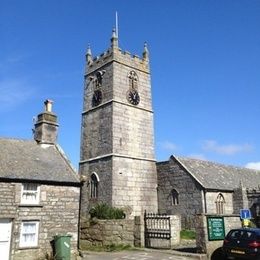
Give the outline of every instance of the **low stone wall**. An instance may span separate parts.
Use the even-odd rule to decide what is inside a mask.
[[[220,240],[210,241],[208,237],[207,217],[224,217],[225,233],[226,234],[228,233],[230,229],[241,227],[241,223],[239,215],[221,215],[203,214],[201,215],[197,215],[195,219],[196,237],[196,243],[197,247],[201,252],[202,253],[206,253],[209,259],[214,259],[210,257],[214,254],[215,251],[222,247],[223,241],[224,240]]]
[[[110,220],[88,219],[81,219],[80,232],[80,248],[83,249],[87,248],[91,246],[104,246],[113,244],[117,245],[121,244],[133,246],[138,247],[142,247],[145,245],[144,238],[144,217],[137,216],[133,219]],[[164,247],[163,243],[167,243],[168,248],[170,242],[170,248],[180,243],[181,218],[177,215],[170,216],[171,230],[171,240],[160,240],[152,239],[151,244],[155,247]]]
[[[133,246],[135,245],[135,237],[140,237],[138,234],[135,236],[135,232],[139,233],[139,228],[135,229],[135,219],[109,220],[100,220],[96,219],[90,220],[84,219],[86,220],[81,220],[80,245],[81,249],[90,246],[104,246],[114,244],[121,244]]]

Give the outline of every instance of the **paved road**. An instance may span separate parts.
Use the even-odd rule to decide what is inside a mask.
[[[151,251],[152,252],[136,251],[124,251],[120,252],[111,252],[113,253],[108,252],[96,253],[92,253],[84,254],[84,260],[184,260],[197,259],[190,256],[173,255],[168,253]]]

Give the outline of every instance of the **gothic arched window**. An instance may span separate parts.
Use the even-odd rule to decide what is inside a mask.
[[[225,202],[224,196],[220,193],[219,193],[215,202],[216,204],[216,213],[219,214],[224,214],[224,210]]]
[[[171,194],[171,204],[174,205],[178,205],[179,203],[179,194],[176,189],[172,189]]]
[[[98,196],[98,187],[99,179],[96,173],[94,173],[91,175],[90,186],[90,198],[97,198]]]

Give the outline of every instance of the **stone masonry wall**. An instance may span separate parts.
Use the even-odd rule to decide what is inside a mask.
[[[114,95],[113,114],[113,126],[112,130],[113,136],[113,152],[115,156],[113,160],[113,204],[120,207],[124,205],[131,207],[133,212],[133,216],[142,215],[145,209],[150,212],[156,212],[158,208],[157,203],[157,176],[155,164],[153,123],[153,117],[151,97],[151,86],[149,73],[143,68],[134,63],[134,67],[131,66],[132,61],[123,55],[122,61],[113,63],[113,91]],[[130,88],[128,75],[133,69],[136,73],[137,77],[137,89],[140,96],[140,103],[136,106],[131,105],[127,100],[127,92]]]
[[[84,218],[88,215],[90,209],[97,203],[103,202],[108,204],[112,206],[112,180],[111,176],[112,168],[112,162],[110,157],[106,157],[101,159],[82,164],[80,166],[80,172],[85,173],[86,178],[84,184],[82,188],[82,196],[81,213]],[[94,173],[98,176],[99,180],[98,187],[98,198],[90,198],[90,178],[92,173]]]
[[[112,107],[110,103],[96,110],[93,110],[83,115],[82,120],[82,125],[81,148],[81,160],[87,160],[101,156],[105,154],[111,154],[113,145],[112,140]]]
[[[247,189],[245,194],[248,199],[247,201],[248,203],[248,207],[251,211],[252,217],[254,219],[253,221],[258,228],[260,228],[260,185],[257,190],[257,188],[253,189]],[[244,208],[246,208],[245,206]]]
[[[144,236],[144,219],[142,215],[142,217],[138,216],[133,219],[109,220],[89,219],[81,218],[80,233],[80,247],[82,250],[87,249],[92,246],[105,246],[114,244],[115,245],[128,245],[133,246],[140,247],[145,245]],[[171,230],[171,240],[159,239],[154,238],[149,240],[149,244],[152,246],[161,248],[165,247],[169,248],[169,242],[171,247],[180,243],[180,235],[181,225],[180,216],[170,216]],[[158,225],[163,225],[160,221]]]
[[[165,213],[171,215],[181,215],[182,229],[187,229],[194,228],[194,218],[196,214],[203,212],[202,198],[201,187],[199,187],[193,179],[180,165],[173,161],[166,161],[168,162],[157,163],[158,185],[158,197],[159,213]],[[171,198],[171,193],[172,189],[176,189],[179,194],[179,205],[172,205]]]
[[[155,163],[149,161],[137,160],[129,158],[125,158],[123,161],[121,158],[114,158],[113,163],[114,172],[113,177],[113,206],[122,208],[126,207],[128,208],[127,217],[133,218],[135,216],[139,216],[143,214],[145,209],[149,212],[157,212],[157,194],[156,190],[157,184],[155,171],[156,173]]]
[[[224,214],[233,214],[233,193],[229,192],[208,192],[207,190],[205,198],[207,205],[207,213],[212,214],[216,214],[216,204],[217,196],[221,193],[223,196],[225,201],[224,206]]]
[[[80,237],[80,248],[83,249],[87,248],[90,246],[103,246],[115,244],[116,245],[122,244],[127,245],[134,246],[135,228],[135,223],[134,219],[126,220],[127,219],[119,220],[98,220],[81,220]]]
[[[0,192],[1,190],[0,197],[0,218],[9,218],[13,219],[16,218],[17,214],[17,210],[15,198],[15,191],[16,185],[17,184],[13,183],[0,182]]]
[[[40,185],[40,205],[23,205],[20,203],[21,199],[21,183],[5,183],[1,182],[0,185],[1,194],[0,199],[0,218],[8,218],[12,220],[11,256],[16,260],[24,259],[29,260],[34,260],[44,256],[46,253],[51,254],[52,250],[51,243],[55,235],[67,234],[71,235],[71,245],[72,257],[77,253],[78,231],[79,205],[79,198],[80,188],[78,187],[44,185]],[[29,220],[39,221],[38,247],[32,248],[20,248],[19,244],[20,242],[21,222]]]
[[[250,204],[249,199],[247,195],[247,188],[241,186],[235,189],[234,190],[233,196],[234,210],[233,214],[238,214],[240,213],[240,209],[246,209],[250,208]]]

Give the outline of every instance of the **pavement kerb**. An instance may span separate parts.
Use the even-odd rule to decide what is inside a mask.
[[[188,257],[192,259],[206,260],[208,259],[206,254],[193,253],[185,252],[181,252],[176,250],[170,249],[164,249],[166,250],[160,249],[156,249],[144,248],[140,248],[140,250],[146,251],[150,251],[166,253],[168,254],[180,256]]]

